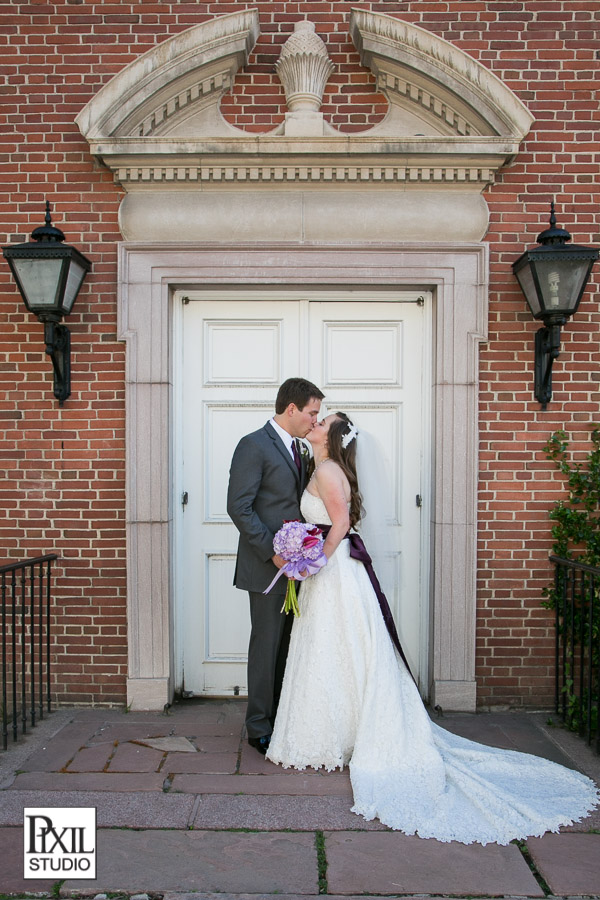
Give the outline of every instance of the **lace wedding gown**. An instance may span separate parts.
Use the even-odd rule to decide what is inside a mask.
[[[446,842],[452,841],[506,844],[514,839],[540,835],[581,818],[599,802],[594,783],[579,773],[528,754],[488,747],[451,734],[430,721],[414,682],[390,641],[374,592],[363,564],[349,556],[349,542],[344,539],[325,567],[303,583],[299,598],[300,616],[294,622],[281,699],[267,758],[285,767],[334,769],[348,764],[354,797],[353,811],[369,820],[376,818],[393,829]],[[307,522],[330,524],[323,501],[305,490],[300,508]]]

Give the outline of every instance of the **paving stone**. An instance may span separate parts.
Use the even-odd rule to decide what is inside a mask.
[[[600,895],[600,834],[587,834],[565,833],[563,834],[547,834],[540,838],[531,838],[527,840],[527,845],[536,866],[554,894],[577,895]]]
[[[306,900],[306,896],[304,895],[286,893],[286,895],[262,893],[258,898],[257,895],[245,893],[233,894],[223,893],[215,894],[207,892],[200,893],[170,892],[164,892],[162,900]],[[332,898],[328,896],[327,900],[338,900],[338,898]],[[344,900],[350,900],[350,898],[344,898]],[[361,898],[361,900],[366,900],[366,898]]]
[[[369,822],[351,812],[351,803],[348,799],[336,797],[300,797],[263,796],[203,795],[197,806],[193,821],[194,828],[214,828],[218,829],[245,828],[260,830],[274,830],[291,829],[299,831],[336,830],[360,830],[379,831],[388,829],[377,820]]]
[[[208,774],[235,774],[237,767],[238,753],[202,753],[198,752],[193,755],[185,753],[169,753],[161,769],[161,773]]]
[[[23,763],[19,766],[22,771],[40,772],[59,771],[65,767],[73,757],[87,742],[93,732],[93,725],[79,724],[68,724],[56,735],[47,741]]]
[[[179,730],[173,723],[164,721],[155,723],[143,722],[138,723],[129,721],[125,722],[121,721],[117,723],[105,722],[100,726],[89,740],[89,744],[108,742],[121,744],[130,741],[143,741],[150,738],[169,737],[174,730]]]
[[[237,754],[239,752],[241,741],[241,736],[239,732],[232,732],[231,734],[221,735],[199,735],[195,741],[196,745],[200,751],[213,753],[222,752],[233,752]]]
[[[202,737],[216,737],[231,738],[238,746],[242,736],[243,726],[240,724],[232,723],[228,721],[218,722],[189,722],[181,724],[181,731],[185,733],[196,745]]]
[[[176,721],[190,721],[204,723],[220,724],[227,722],[232,725],[243,727],[247,705],[247,700],[222,701],[206,699],[196,699],[182,702],[175,704],[170,708],[167,718]]]
[[[549,743],[554,743],[567,755],[571,758],[578,769],[586,774],[600,786],[600,754],[579,735],[570,731],[560,724],[560,720],[556,720],[556,717],[552,717],[553,725],[548,725],[548,718],[539,716],[538,719],[540,731]]]
[[[162,900],[306,900],[306,896],[286,893],[283,897],[279,894],[262,894],[258,897],[252,894],[242,893],[233,895],[225,893],[216,894],[208,893],[165,892],[162,896]],[[327,900],[380,900],[376,895],[343,895],[327,894]],[[403,895],[402,900],[425,900],[424,895]],[[426,900],[452,900],[452,898],[438,895],[434,896],[429,895]]]
[[[161,738],[149,738],[143,740],[144,745],[163,752],[197,753],[197,749],[188,738],[174,735]]]
[[[449,714],[439,718],[433,717],[437,724],[451,732],[487,745],[510,750],[530,753],[550,760],[569,768],[576,768],[574,761],[555,744],[547,739],[546,735],[540,729],[540,723],[538,714],[524,714],[517,716],[508,712],[504,713]]]
[[[164,758],[164,753],[136,743],[128,742],[117,746],[108,768],[108,772],[130,772],[134,773],[149,772],[157,772]]]
[[[58,710],[60,711],[45,712],[42,719],[38,718],[36,726],[28,729],[25,735],[20,734],[16,743],[9,734],[9,742],[7,752],[0,751],[0,790],[9,786],[12,782],[16,773],[21,770],[27,761],[59,733],[66,725],[71,723],[73,719],[73,710]]]
[[[23,828],[1,827],[0,832],[0,893],[25,893],[50,892],[56,879],[24,880],[23,875]]]
[[[104,790],[115,791],[162,791],[164,776],[159,773],[121,773],[117,772],[97,773],[47,773],[34,772],[17,775],[10,788],[15,790],[64,791],[100,791]]]
[[[134,710],[123,707],[118,707],[112,706],[95,710],[81,710],[79,711],[85,718],[86,714],[96,712],[96,720],[101,719],[104,725],[115,724],[142,725],[142,727],[155,727],[164,728],[165,726],[172,727],[172,717],[159,710]]]
[[[544,895],[516,846],[480,845],[465,845],[457,843],[442,843],[394,832],[326,832],[327,877],[330,893],[417,894],[473,894],[491,896],[514,895],[540,897]]]
[[[318,891],[317,857],[313,835],[303,834],[185,831],[151,831],[99,830],[98,835],[98,876],[96,880],[67,880],[62,887],[63,894],[71,890],[102,891],[191,891],[269,893],[295,893],[316,895]]]
[[[352,800],[350,781],[343,777],[332,777],[324,778],[317,774],[308,775],[304,773],[295,778],[277,774],[271,776],[261,775],[232,775],[215,776],[176,774],[172,783],[172,790],[200,794],[231,794],[295,796],[299,795],[332,796],[342,796]]]
[[[30,807],[52,808],[93,807],[97,809],[97,827],[186,828],[191,825],[196,798],[192,795],[157,792],[153,793],[143,791],[134,793],[86,791],[67,792],[55,791],[16,791],[8,790],[0,793],[0,826],[23,826],[23,809]]]
[[[85,747],[78,751],[72,759],[66,768],[68,772],[103,772],[109,760],[115,749],[114,745],[110,743],[104,743],[89,747]]]

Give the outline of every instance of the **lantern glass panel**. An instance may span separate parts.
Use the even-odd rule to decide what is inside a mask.
[[[27,304],[31,310],[52,308],[57,300],[57,294],[61,281],[61,273],[64,259],[17,259],[12,260],[15,271],[26,299]]]
[[[64,298],[62,305],[64,309],[64,314],[67,315],[71,312],[73,305],[88,269],[86,269],[73,259],[70,262],[70,267],[68,275]]]
[[[544,307],[542,311],[550,313],[555,312],[570,316],[574,313],[577,307],[587,280],[592,262],[588,259],[571,259],[563,257],[559,260],[555,259],[548,259],[536,260],[535,264],[536,272],[543,298]]]
[[[515,274],[533,315],[536,317],[541,313],[541,307],[533,276],[532,268],[529,264],[525,264],[522,268],[515,272]]]

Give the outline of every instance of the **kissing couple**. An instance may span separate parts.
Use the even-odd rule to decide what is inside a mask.
[[[249,592],[251,619],[246,726],[249,744],[284,768],[349,769],[354,799],[353,812],[407,834],[449,842],[503,844],[552,831],[583,818],[600,800],[597,786],[584,775],[533,755],[485,746],[451,734],[431,721],[408,667],[370,568],[368,555],[353,552],[363,511],[355,457],[362,437],[345,412],[336,412],[318,419],[324,394],[311,381],[291,377],[279,387],[274,416],[264,427],[240,439],[231,462],[227,512],[240,533],[234,585]],[[302,520],[324,528],[326,565],[301,583],[298,618],[282,612],[287,579],[279,578],[269,593],[264,593],[285,561],[273,551],[274,535],[288,520]],[[300,440],[308,441],[312,448],[311,474]]]

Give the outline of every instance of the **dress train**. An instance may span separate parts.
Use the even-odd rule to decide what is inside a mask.
[[[342,541],[324,569],[304,582],[299,596],[300,616],[294,622],[281,698],[267,758],[283,767],[336,769],[349,765],[354,801],[352,811],[370,820],[376,818],[393,829],[446,842],[508,844],[511,840],[544,834],[584,817],[600,800],[596,786],[587,776],[528,754],[485,746],[454,735],[431,722],[411,677],[390,640],[370,581],[362,563],[350,557],[348,541]],[[301,508],[307,522],[330,524],[323,502],[305,490]]]

